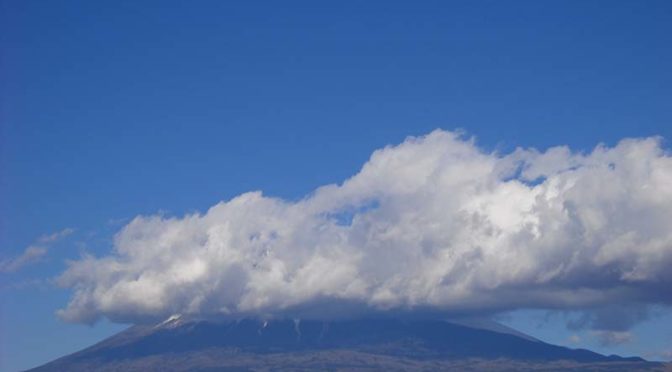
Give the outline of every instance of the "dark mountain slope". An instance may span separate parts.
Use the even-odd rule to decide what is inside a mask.
[[[235,322],[187,321],[176,317],[154,326],[135,326],[87,349],[47,364],[32,371],[137,370],[231,370],[298,369],[352,369],[369,368],[393,370],[444,369],[452,368],[503,369],[570,368],[579,367],[586,370],[637,370],[662,368],[662,364],[646,362],[639,358],[623,358],[616,356],[605,356],[586,350],[575,350],[549,344],[526,337],[433,320],[415,320],[367,319],[329,322],[280,320],[269,322],[245,320]]]

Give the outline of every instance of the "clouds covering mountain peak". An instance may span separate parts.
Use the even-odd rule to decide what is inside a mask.
[[[437,130],[423,137],[408,137],[403,143],[376,150],[358,173],[341,184],[323,186],[299,201],[288,201],[251,191],[215,205],[206,212],[178,217],[138,216],[117,233],[112,252],[102,257],[84,256],[73,262],[59,278],[60,284],[73,290],[72,300],[59,314],[69,321],[90,322],[104,316],[116,321],[157,320],[175,313],[232,317],[270,316],[335,317],[361,312],[389,312],[492,313],[523,308],[580,310],[623,304],[669,304],[672,300],[672,157],[661,147],[660,138],[625,139],[613,147],[599,146],[589,153],[574,152],[563,146],[545,150],[521,149],[505,154],[487,152],[459,133]]]

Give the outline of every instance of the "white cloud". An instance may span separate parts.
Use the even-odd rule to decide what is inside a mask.
[[[35,244],[28,246],[19,256],[12,258],[8,258],[0,261],[0,273],[8,273],[15,272],[28,265],[37,262],[48,253],[48,246],[53,243],[71,234],[75,230],[68,228],[50,235],[45,235],[38,238]]]
[[[37,242],[41,244],[46,244],[53,243],[66,237],[70,235],[74,232],[74,229],[70,228],[65,228],[65,229],[49,235],[44,235],[38,238]]]
[[[6,273],[18,271],[18,270],[27,265],[33,263],[37,261],[47,253],[47,249],[43,247],[31,245],[24,250],[23,253],[16,257],[0,261],[0,272]]]
[[[67,320],[91,323],[103,315],[117,322],[164,318],[174,313],[239,317],[301,316],[326,317],[361,311],[497,312],[520,308],[583,310],[619,304],[670,304],[672,279],[672,181],[672,158],[661,149],[659,138],[627,139],[612,148],[599,146],[587,154],[575,153],[562,146],[542,152],[527,148],[503,155],[482,152],[473,142],[450,132],[436,131],[426,136],[408,138],[404,143],[375,151],[360,172],[340,185],[325,185],[296,203],[249,192],[211,207],[207,212],[182,217],[144,216],[135,218],[116,234],[113,252],[103,257],[86,256],[72,263],[59,279],[60,284],[75,290],[71,302],[59,314]]]

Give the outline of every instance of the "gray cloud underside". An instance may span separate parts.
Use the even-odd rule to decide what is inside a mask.
[[[74,291],[71,301],[59,314],[69,321],[90,322],[104,316],[119,322],[162,318],[174,313],[236,317],[293,315],[329,317],[348,312],[495,312],[521,308],[562,309],[587,309],[623,304],[670,304],[672,294],[672,158],[661,147],[659,138],[627,139],[612,148],[601,146],[586,154],[572,152],[566,147],[555,147],[543,152],[524,148],[508,154],[487,153],[456,133],[437,130],[426,136],[409,138],[399,145],[375,151],[360,172],[342,184],[323,186],[296,203],[265,196],[260,192],[250,192],[214,206],[205,213],[173,218],[158,216],[137,217],[116,234],[113,252],[103,257],[85,256],[71,263],[58,282]]]

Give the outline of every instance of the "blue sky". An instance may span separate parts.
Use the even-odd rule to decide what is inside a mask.
[[[264,194],[296,201],[320,185],[343,181],[357,172],[374,150],[438,128],[465,130],[484,149],[508,152],[519,146],[543,149],[560,144],[585,152],[601,142],[612,146],[625,137],[662,136],[668,149],[672,133],[672,3],[665,1],[633,1],[399,2],[197,2],[46,2],[2,0],[0,15],[0,198],[0,260],[18,257],[32,244],[48,250],[34,262],[0,276],[2,371],[30,367],[84,347],[124,327],[104,321],[92,327],[61,322],[54,312],[66,305],[71,292],[53,287],[50,281],[66,269],[65,260],[78,258],[83,250],[104,256],[112,248],[112,235],[136,215],[161,212],[177,216],[201,210],[250,190],[264,190]],[[672,352],[670,311],[665,310],[634,327],[635,340],[616,346],[601,346],[584,330],[579,343],[572,343],[563,316],[521,311],[506,321],[547,341],[627,354]],[[52,241],[42,238],[69,228],[74,232]]]

